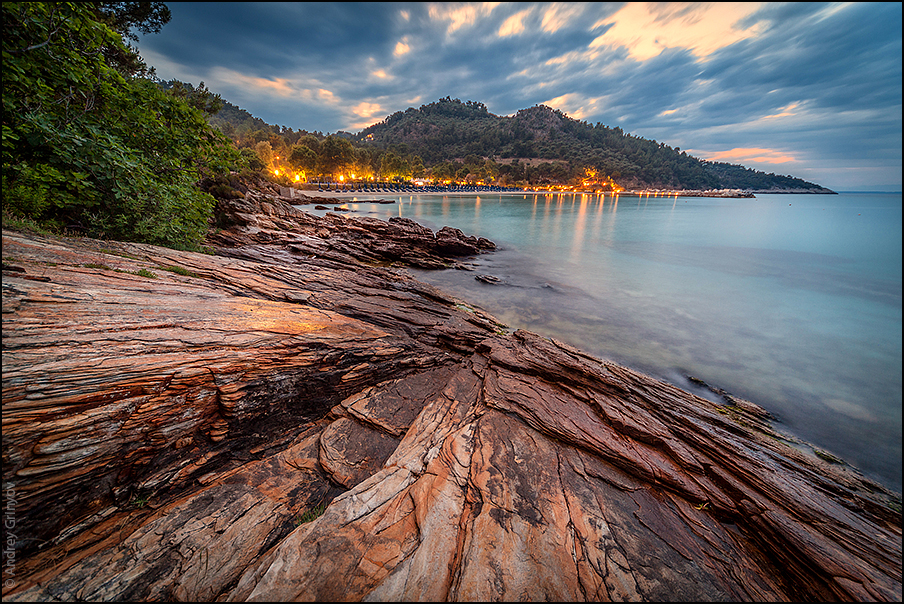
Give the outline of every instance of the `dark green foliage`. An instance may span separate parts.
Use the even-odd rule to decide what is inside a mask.
[[[160,269],[180,275],[190,277],[198,277],[197,274],[183,267],[179,266],[168,266],[166,267],[158,267]]]
[[[2,167],[4,215],[25,217],[92,236],[154,243],[179,248],[196,248],[205,233],[214,200],[195,185],[202,177],[228,171],[240,158],[229,139],[210,127],[205,114],[219,110],[221,101],[203,87],[170,86],[167,90],[149,78],[140,56],[123,42],[123,34],[133,28],[153,32],[167,21],[170,13],[159,3],[3,3],[3,126]]]
[[[816,187],[816,185],[791,176],[783,176],[772,173],[767,174],[737,165],[720,162],[704,162],[705,170],[714,175],[722,182],[733,182],[732,188],[759,190],[777,189],[782,190],[791,190]]]
[[[793,189],[811,188],[817,185],[789,177],[777,177],[741,167],[702,161],[667,145],[627,134],[617,127],[611,128],[598,123],[594,125],[569,118],[559,111],[545,106],[537,106],[522,110],[512,117],[500,117],[489,113],[483,104],[448,98],[430,104],[394,113],[381,122],[362,131],[357,138],[358,144],[371,144],[385,149],[393,145],[405,144],[411,153],[421,157],[427,166],[435,167],[457,161],[466,166],[468,155],[491,159],[498,164],[498,176],[510,182],[523,182],[533,184],[578,182],[587,167],[622,184],[681,189],[743,188],[761,189],[782,186]],[[448,168],[442,167],[442,174],[453,173]],[[776,178],[784,185],[776,185]]]
[[[171,16],[170,10],[162,2],[95,2],[97,17],[122,36],[134,40],[138,39],[131,29],[136,28],[142,33],[159,33],[160,29],[170,20]]]

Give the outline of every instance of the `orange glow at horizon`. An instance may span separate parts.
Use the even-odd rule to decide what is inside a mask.
[[[710,161],[741,161],[767,163],[783,163],[797,161],[794,157],[775,150],[763,148],[735,148],[730,150],[718,152],[705,158]]]

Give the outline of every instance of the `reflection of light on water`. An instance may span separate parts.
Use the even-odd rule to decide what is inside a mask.
[[[599,241],[600,230],[602,222],[602,218],[604,211],[605,202],[605,198],[603,195],[598,204],[593,227],[593,244]]]
[[[571,259],[576,262],[580,254],[583,242],[587,207],[588,200],[586,195],[581,195],[574,230],[574,234],[572,242]]]

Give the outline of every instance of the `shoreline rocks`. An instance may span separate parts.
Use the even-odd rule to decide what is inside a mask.
[[[331,212],[321,217],[298,210],[285,199],[250,192],[242,199],[220,199],[216,211],[219,229],[208,235],[208,243],[219,248],[222,253],[229,253],[228,249],[255,244],[278,246],[298,255],[326,258],[342,263],[359,262],[387,265],[393,263],[427,269],[457,268],[461,265],[460,258],[474,256],[495,250],[495,244],[487,239],[466,235],[458,229],[444,227],[435,233],[408,218],[394,217],[386,221],[368,217],[347,216]]]
[[[289,600],[661,600],[704,601],[901,600],[901,498],[852,471],[786,445],[754,406],[713,402],[536,334],[510,330],[479,310],[412,278],[397,262],[455,264],[454,253],[493,249],[452,229],[440,236],[410,221],[313,217],[282,203],[246,197],[232,205],[221,231],[210,236],[218,255],[181,252],[148,245],[3,233],[3,482],[15,495],[15,525],[3,527],[3,543],[15,543],[15,578],[3,587],[3,601],[78,600],[284,601]]]

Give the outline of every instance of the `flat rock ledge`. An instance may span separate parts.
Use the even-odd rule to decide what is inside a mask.
[[[389,226],[291,214],[276,204],[272,213],[254,212],[219,233],[219,255],[180,252],[148,245],[3,233],[2,439],[4,510],[4,601],[210,601],[367,600],[466,601],[537,600],[808,601],[901,601],[901,498],[854,472],[788,446],[752,405],[718,404],[550,339],[500,326],[493,318],[414,279],[389,256],[374,257]],[[281,234],[277,223],[287,219],[296,231]]]

